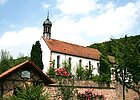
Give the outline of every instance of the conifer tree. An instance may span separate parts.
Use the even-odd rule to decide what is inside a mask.
[[[42,70],[43,70],[43,66],[42,57],[42,53],[41,46],[39,41],[35,41],[37,42],[34,44],[33,44],[31,52],[31,59],[34,63],[34,64],[40,68]]]

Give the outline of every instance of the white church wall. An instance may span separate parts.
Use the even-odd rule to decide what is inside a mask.
[[[42,52],[42,60],[44,67],[43,71],[44,73],[48,72],[48,70],[50,66],[50,50],[47,45],[44,41],[42,37],[40,41]]]
[[[93,74],[98,74],[98,65],[100,62],[101,61],[91,59],[83,58],[75,56],[68,55],[59,53],[52,52],[52,57],[51,54],[51,52],[47,45],[44,41],[42,37],[40,41],[42,52],[42,59],[44,67],[43,71],[44,73],[48,72],[49,66],[50,68],[50,61],[56,60],[55,61],[55,68],[57,68],[57,56],[60,56],[60,66],[62,66],[62,62],[67,61],[68,61],[69,58],[71,58],[71,69],[73,74],[75,74],[75,72],[77,68],[77,67],[79,64],[79,60],[83,61],[82,62],[82,65],[85,69],[86,67],[84,66],[89,66],[89,61],[91,62],[91,66],[92,64],[94,69],[93,72]],[[50,59],[50,55],[51,57]]]
[[[65,54],[55,53],[53,51],[52,56],[52,60],[55,60],[55,68],[57,68],[57,56],[60,56],[60,66],[62,66],[62,62],[67,61],[68,61],[69,58],[71,58],[71,69],[73,74],[75,74],[75,72],[79,64],[79,60],[83,61],[82,62],[82,65],[85,69],[86,67],[84,66],[89,66],[89,60],[91,62],[91,66],[92,64],[94,69],[93,71],[93,75],[94,73],[95,75],[98,74],[98,66],[100,62],[96,60],[84,58],[79,57],[75,56],[67,55]]]

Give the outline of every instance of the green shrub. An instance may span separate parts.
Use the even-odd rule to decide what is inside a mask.
[[[77,65],[76,73],[76,77],[81,80],[85,78],[84,77],[83,73],[85,72],[84,68],[80,65],[78,67]]]
[[[55,75],[55,61],[52,61],[52,66],[49,67],[48,72],[47,74],[51,77],[54,77]]]
[[[51,100],[48,98],[50,98],[49,94],[45,92],[44,88],[43,90],[43,85],[29,85],[31,86],[27,85],[26,87],[22,88],[19,90],[17,90],[17,94],[12,96],[9,98],[4,98],[4,100]]]

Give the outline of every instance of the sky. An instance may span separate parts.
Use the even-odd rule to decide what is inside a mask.
[[[0,0],[0,50],[3,49],[9,51],[14,58],[18,57],[22,55],[29,56],[33,44],[40,39],[43,34],[43,23],[47,17],[47,13],[49,12],[49,18],[52,23],[52,32],[51,38],[72,43],[84,46],[88,46],[94,43],[99,43],[110,40],[110,38],[120,38],[126,36],[124,35],[131,36],[140,35],[140,0]]]

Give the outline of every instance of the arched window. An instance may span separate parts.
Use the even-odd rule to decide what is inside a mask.
[[[47,30],[47,27],[44,27],[44,31],[46,34]]]
[[[58,54],[57,59],[57,68],[61,67],[60,66],[60,56]]]
[[[68,60],[69,67],[71,67],[71,60],[72,60],[70,56]]]
[[[49,30],[49,29],[48,26],[46,31],[48,34]]]
[[[89,61],[89,71],[91,71],[91,61]]]
[[[80,58],[79,62],[79,66],[82,66],[82,60]]]
[[[97,63],[97,70],[99,74],[100,72],[100,63]]]

